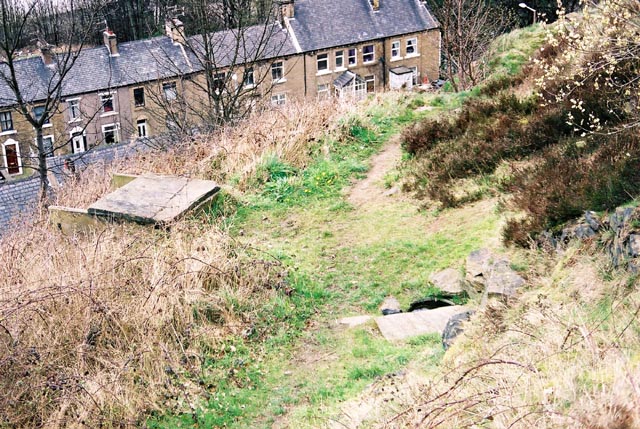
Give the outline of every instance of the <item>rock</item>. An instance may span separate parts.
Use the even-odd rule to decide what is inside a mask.
[[[586,223],[593,231],[598,232],[599,230],[602,226],[599,219],[598,215],[595,212],[591,211],[586,211],[584,214],[584,218]]]
[[[581,240],[587,239],[592,237],[596,235],[596,232],[587,224],[580,224],[573,228],[573,235],[577,238]]]
[[[470,287],[470,292],[481,292],[484,288],[486,281],[486,277],[488,273],[490,264],[493,260],[494,256],[488,249],[484,248],[470,253],[466,260],[466,275],[465,279]]]
[[[640,254],[640,235],[636,234],[630,234],[628,238],[629,255],[634,258],[639,256]]]
[[[512,269],[511,269],[507,260],[495,262],[492,267],[486,282],[486,289],[485,294],[489,297],[496,297],[506,299],[513,297],[518,289],[525,283],[525,280]]]
[[[432,284],[445,294],[453,296],[459,296],[464,295],[465,292],[463,288],[464,278],[458,269],[449,268],[442,271],[432,274],[429,279]]]
[[[459,334],[463,332],[463,323],[469,321],[471,317],[475,312],[474,310],[467,310],[467,311],[453,315],[447,322],[442,334],[442,343],[445,350],[451,347],[455,339]]]
[[[399,301],[393,296],[387,296],[383,302],[380,307],[380,310],[384,316],[388,315],[402,313]]]
[[[630,220],[634,213],[635,209],[633,208],[624,208],[618,207],[609,217],[609,225],[611,229],[615,231],[623,228],[626,223]]]

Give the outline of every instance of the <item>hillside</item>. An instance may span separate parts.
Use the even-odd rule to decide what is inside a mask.
[[[176,147],[87,172],[58,193],[59,204],[81,208],[108,191],[111,172],[176,174],[224,183],[224,194],[209,211],[182,220],[165,230],[126,224],[106,224],[94,234],[67,236],[50,226],[46,216],[2,239],[0,317],[0,427],[194,427],[281,428],[450,427],[541,428],[562,427],[627,428],[640,427],[638,292],[634,245],[640,214],[635,210],[638,185],[629,169],[636,159],[635,131],[612,135],[603,145],[603,135],[583,136],[567,125],[563,103],[544,105],[532,95],[545,71],[539,61],[554,57],[545,28],[535,26],[498,38],[486,63],[491,77],[479,87],[465,93],[387,93],[360,102],[293,105]],[[404,310],[415,300],[443,296],[429,279],[442,269],[471,273],[470,253],[484,248],[525,283],[512,296],[487,299],[480,294],[456,301],[476,310],[462,333],[445,353],[439,335],[422,335],[403,341],[386,341],[372,318],[351,326],[338,321],[351,316],[378,316],[381,302],[393,295]],[[599,210],[572,224],[586,210]]]

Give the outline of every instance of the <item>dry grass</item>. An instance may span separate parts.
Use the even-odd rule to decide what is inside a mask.
[[[204,219],[186,219],[172,226],[169,232],[131,225],[110,225],[90,236],[65,236],[50,228],[45,217],[32,228],[24,228],[2,238],[0,258],[0,382],[0,427],[134,427],[142,424],[151,411],[188,410],[197,406],[196,397],[205,389],[193,381],[206,376],[205,360],[220,358],[228,352],[223,340],[245,334],[260,318],[261,304],[282,293],[286,274],[278,263],[252,258],[223,232]],[[167,152],[149,153],[136,159],[124,160],[109,168],[95,167],[83,173],[76,183],[69,182],[58,192],[58,204],[81,207],[89,204],[109,189],[109,171],[116,170],[138,173],[178,174],[226,182],[232,175],[239,177],[240,187],[245,186],[265,154],[278,154],[284,161],[300,166],[308,162],[312,145],[335,126],[338,117],[351,110],[353,106],[321,104],[317,105],[291,105],[285,110],[271,111],[226,130],[179,145]]]
[[[443,365],[411,405],[387,423],[389,427],[451,428],[474,427],[513,428],[640,428],[640,370],[638,358],[640,348],[638,314],[640,310],[640,292],[637,284],[629,285],[625,274],[616,280],[604,281],[595,267],[602,266],[602,261],[591,256],[570,253],[552,272],[537,279],[537,284],[516,303],[510,306],[494,302],[478,314],[461,339],[446,355]]]

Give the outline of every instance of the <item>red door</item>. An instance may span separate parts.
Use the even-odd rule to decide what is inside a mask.
[[[19,174],[20,172],[19,158],[18,153],[18,149],[17,144],[5,144],[5,150],[6,160],[8,172],[10,174]]]

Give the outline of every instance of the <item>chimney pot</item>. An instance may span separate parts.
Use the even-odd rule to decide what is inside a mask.
[[[116,35],[113,31],[109,30],[105,30],[103,33],[103,40],[105,45],[108,49],[111,56],[117,56],[119,55]]]

